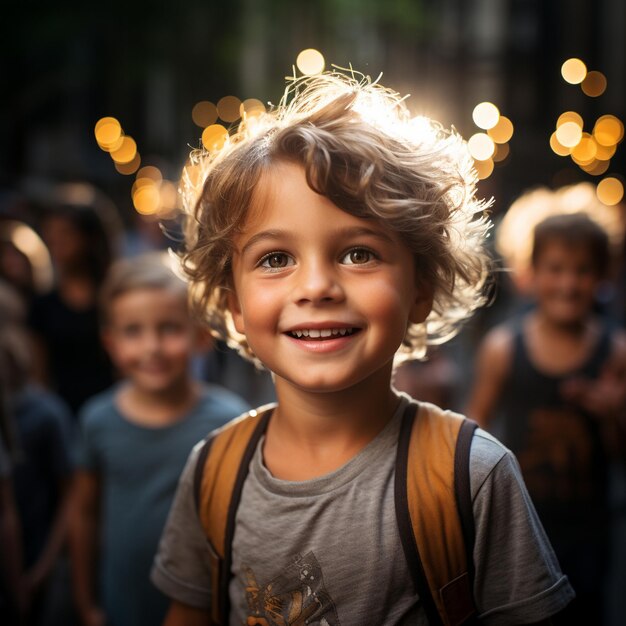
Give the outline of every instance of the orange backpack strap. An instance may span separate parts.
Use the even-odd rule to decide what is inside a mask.
[[[229,600],[228,589],[230,578],[232,551],[232,543],[235,526],[235,517],[245,479],[248,473],[249,465],[259,440],[264,433],[274,406],[252,411],[230,422],[207,438],[200,452],[195,470],[194,481],[194,492],[198,514],[208,540],[211,559],[211,619],[214,624],[226,623],[229,612]]]
[[[473,598],[473,559],[474,529],[469,477],[469,451],[476,424],[462,416],[426,403],[411,403],[404,412],[399,439],[395,476],[395,506],[401,541],[415,588],[421,599],[431,625],[457,626],[472,623],[477,614]]]

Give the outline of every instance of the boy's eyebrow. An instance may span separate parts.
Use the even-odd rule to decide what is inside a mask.
[[[346,237],[368,236],[377,238],[386,243],[394,245],[397,243],[388,234],[381,230],[370,228],[363,226],[355,226],[342,228],[335,231],[335,236]],[[247,250],[255,245],[259,242],[268,239],[290,238],[290,232],[278,229],[272,229],[257,233],[250,238],[242,247],[240,253],[243,255]]]

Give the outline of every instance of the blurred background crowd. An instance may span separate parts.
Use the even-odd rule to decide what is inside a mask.
[[[491,328],[533,307],[532,242],[534,225],[552,215],[585,212],[607,232],[611,258],[595,286],[590,311],[616,330],[626,323],[624,228],[626,61],[626,5],[620,0],[386,0],[323,0],[312,2],[277,0],[189,1],[182,5],[148,2],[80,4],[64,0],[35,7],[28,3],[14,4],[3,19],[0,43],[3,84],[0,135],[0,478],[2,483],[0,563],[3,570],[0,617],[33,624],[73,624],[77,618],[72,608],[66,542],[79,414],[86,401],[119,381],[119,373],[100,340],[99,291],[113,261],[182,248],[182,225],[178,181],[196,174],[187,159],[191,148],[217,149],[242,115],[250,118],[280,100],[287,76],[349,66],[406,95],[411,114],[430,116],[466,137],[478,171],[480,196],[496,199],[490,212],[495,225],[491,244],[500,269],[490,284],[490,305],[480,311],[450,343],[432,350],[427,361],[405,365],[397,374],[396,386],[419,398],[462,412],[472,405],[476,351]],[[625,624],[626,490],[623,471],[624,447],[606,456],[611,562],[606,566],[606,624]],[[271,381],[222,345],[204,341],[191,360],[193,379],[225,387],[252,407],[273,400]],[[30,582],[14,585],[17,571]]]

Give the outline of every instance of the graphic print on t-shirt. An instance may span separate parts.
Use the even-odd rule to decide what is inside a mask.
[[[249,613],[245,626],[302,626],[306,625],[317,626],[341,626],[334,602],[325,588],[321,568],[313,552],[309,552],[303,556],[298,554],[284,570],[268,582],[259,582],[252,568],[244,564],[242,566],[247,582],[245,590]]]
[[[586,502],[593,496],[593,459],[592,441],[583,415],[575,412],[562,409],[544,409],[533,411],[529,417],[529,431],[527,445],[517,454],[527,487],[535,502]]]

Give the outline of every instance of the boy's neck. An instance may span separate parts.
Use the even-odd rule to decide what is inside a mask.
[[[276,388],[278,404],[268,427],[264,449],[264,461],[269,470],[275,477],[287,480],[305,480],[329,473],[349,461],[379,434],[390,420],[399,402],[399,398],[390,385],[390,380],[384,385],[373,385],[370,379],[367,384],[353,386],[349,389],[330,393],[313,393],[283,385],[277,380]]]
[[[554,336],[559,336],[566,338],[576,339],[586,335],[590,328],[593,324],[594,318],[590,315],[580,319],[565,323],[554,320],[538,309],[535,313],[531,315],[537,328],[546,333],[549,333]]]
[[[186,378],[170,388],[159,390],[144,389],[130,381],[119,390],[116,399],[116,403],[121,413],[130,421],[143,425],[156,427],[171,424],[181,419],[193,408],[199,396],[200,390],[199,385],[190,378]]]

